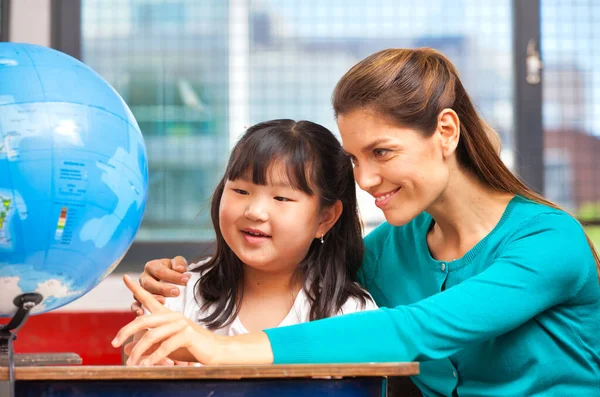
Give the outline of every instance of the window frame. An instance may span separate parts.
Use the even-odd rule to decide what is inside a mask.
[[[1,11],[0,20],[0,42],[6,42],[10,41],[10,34],[9,36],[10,28],[10,0],[0,0],[0,13]]]

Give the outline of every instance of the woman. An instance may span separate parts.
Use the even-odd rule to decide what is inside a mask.
[[[600,293],[598,256],[578,221],[525,186],[504,166],[489,138],[489,128],[477,114],[452,64],[442,54],[430,49],[389,49],[373,54],[353,67],[338,83],[333,94],[333,104],[345,151],[353,159],[355,179],[362,189],[372,194],[388,220],[365,238],[364,275],[362,281],[381,309],[230,338],[218,337],[202,329],[193,338],[168,330],[168,320],[157,314],[138,318],[121,330],[114,341],[117,346],[136,330],[159,326],[164,331],[146,342],[158,348],[142,362],[149,365],[176,351],[182,358],[207,363],[294,363],[400,361],[421,361],[421,374],[414,381],[426,396],[531,396],[535,395],[588,396],[600,394]],[[154,278],[173,282],[183,276],[166,268],[182,261],[150,261],[140,282],[148,290],[162,295],[166,290]],[[141,304],[160,306],[150,294],[129,282]]]

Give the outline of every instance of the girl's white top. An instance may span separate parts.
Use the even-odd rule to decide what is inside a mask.
[[[201,297],[198,297],[198,302],[196,299],[194,286],[201,276],[200,272],[190,272],[191,276],[186,286],[177,286],[180,290],[179,296],[166,298],[165,306],[171,310],[183,313],[188,318],[198,323],[200,318],[204,318],[213,311],[210,307],[206,310],[202,310],[203,301]],[[310,304],[303,288],[298,294],[290,311],[278,326],[285,326],[297,324],[309,321],[310,309]],[[377,309],[377,307],[370,296],[363,308],[360,301],[354,297],[350,297],[342,307],[338,315]],[[213,331],[219,335],[231,336],[248,333],[238,316],[228,325]],[[208,259],[189,266],[187,270],[192,270],[208,261]]]

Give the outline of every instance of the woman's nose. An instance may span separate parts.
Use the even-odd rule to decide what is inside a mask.
[[[382,181],[381,177],[374,167],[364,164],[365,165],[355,166],[354,169],[354,176],[357,183],[361,189],[368,192],[374,187],[380,185]]]

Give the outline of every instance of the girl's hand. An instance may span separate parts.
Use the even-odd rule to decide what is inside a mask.
[[[222,341],[214,334],[177,312],[172,311],[164,307],[154,296],[132,280],[127,274],[123,278],[126,285],[133,293],[136,300],[149,310],[151,314],[138,317],[121,329],[111,343],[115,347],[122,345],[128,338],[141,331],[148,330],[131,348],[127,365],[152,365],[165,362],[167,358],[179,361],[197,361],[205,364],[209,364],[214,362]]]

